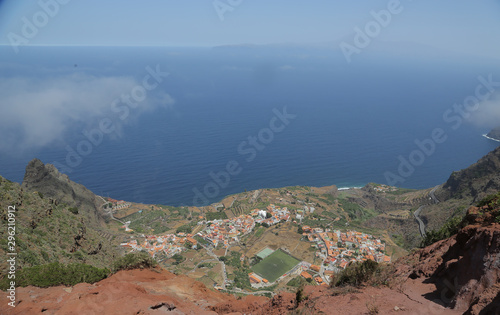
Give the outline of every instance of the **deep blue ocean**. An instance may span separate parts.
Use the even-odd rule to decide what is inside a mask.
[[[337,51],[325,49],[318,50],[278,48],[269,49],[250,47],[230,48],[22,47],[20,54],[13,54],[9,47],[3,47],[0,59],[0,78],[26,77],[52,78],[73,73],[82,73],[98,77],[127,76],[139,82],[148,74],[147,67],[169,73],[157,87],[148,94],[148,99],[167,92],[175,102],[167,106],[157,106],[144,110],[140,104],[135,108],[130,107],[127,119],[123,120],[111,108],[85,122],[73,117],[69,126],[55,141],[40,147],[25,148],[21,151],[4,149],[0,154],[0,175],[21,183],[27,162],[36,157],[47,163],[57,163],[68,166],[65,171],[71,179],[84,185],[97,194],[131,201],[155,204],[184,205],[200,204],[200,199],[211,202],[219,201],[225,196],[247,190],[298,185],[351,187],[364,185],[370,182],[387,183],[387,171],[398,176],[399,156],[409,160],[412,152],[418,148],[414,140],[430,139],[435,128],[441,129],[447,140],[435,144],[434,152],[425,156],[409,175],[402,176],[396,186],[412,188],[428,188],[445,182],[452,171],[467,167],[499,145],[481,136],[493,126],[473,124],[465,120],[458,125],[455,113],[448,115],[448,122],[442,115],[473,93],[479,84],[478,76],[500,78],[500,68],[485,60],[399,56],[383,54],[365,54],[348,64]],[[73,168],[66,162],[68,146],[76,150],[79,142],[87,140],[81,131],[96,128],[103,117],[121,124],[120,132],[103,135],[102,141]],[[221,176],[219,186],[209,174],[225,171],[229,163],[234,175]],[[292,117],[284,124],[276,115],[276,111],[282,112],[285,108]],[[0,136],[9,137],[24,131],[14,129]],[[258,145],[252,146],[247,137],[257,137]],[[205,197],[195,199],[197,190]],[[5,109],[10,104],[0,104]]]

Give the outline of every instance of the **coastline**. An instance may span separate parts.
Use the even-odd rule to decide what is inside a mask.
[[[500,142],[500,140],[498,139],[493,138],[488,136],[487,134],[483,134],[482,136],[490,140],[497,141],[495,142]]]
[[[355,186],[353,187],[340,187],[336,189],[339,191],[340,191],[352,189],[360,189],[364,187],[365,186]]]

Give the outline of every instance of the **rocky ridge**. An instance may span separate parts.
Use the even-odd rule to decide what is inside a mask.
[[[64,203],[72,207],[76,207],[82,210],[90,220],[97,222],[102,221],[102,216],[99,210],[101,202],[99,202],[98,197],[84,186],[70,180],[67,175],[60,173],[52,164],[45,164],[38,159],[34,159],[28,163],[22,185],[23,189],[29,191],[36,191],[41,193],[45,196],[56,200],[60,203]]]
[[[500,141],[500,127],[497,127],[490,131],[487,135],[487,137],[494,139],[498,141]]]
[[[500,190],[500,146],[469,167],[460,171],[452,173],[446,183],[436,191],[436,196],[439,200],[444,201],[451,199],[469,199],[473,202],[477,202],[486,196],[495,193]]]

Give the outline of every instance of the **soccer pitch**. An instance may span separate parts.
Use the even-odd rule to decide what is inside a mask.
[[[254,266],[253,265],[252,269],[255,273],[271,282],[273,282],[285,273],[289,271],[299,263],[300,261],[292,257],[286,253],[281,250],[277,250]]]

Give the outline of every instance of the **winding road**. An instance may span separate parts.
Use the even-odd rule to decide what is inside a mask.
[[[420,206],[414,213],[414,216],[417,221],[417,222],[419,225],[419,230],[422,237],[425,237],[426,234],[425,229],[425,225],[424,223],[419,216],[424,206]],[[429,197],[433,200],[435,204],[438,204],[439,202],[434,193],[439,187],[440,186],[435,186],[429,193]]]
[[[432,199],[433,200],[435,204],[439,203],[439,201],[435,196],[434,192],[439,188],[439,186],[435,186],[437,187],[433,188],[429,194]]]
[[[420,206],[414,213],[414,216],[417,221],[419,225],[419,230],[422,237],[425,237],[425,225],[424,223],[419,216],[420,213],[424,206]]]

